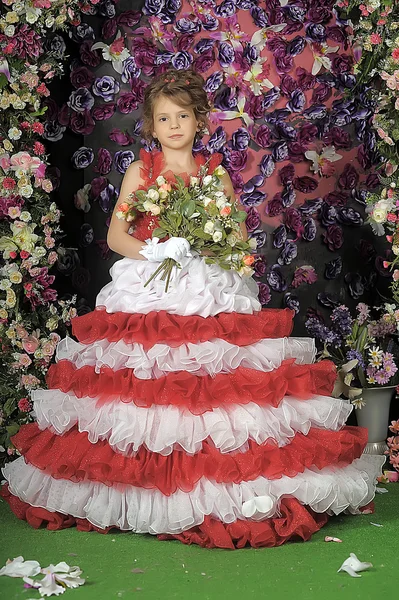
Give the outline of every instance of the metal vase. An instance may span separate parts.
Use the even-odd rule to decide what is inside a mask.
[[[395,386],[389,386],[377,388],[363,388],[362,397],[366,404],[360,409],[356,409],[357,422],[359,426],[364,427],[368,429],[368,443],[365,449],[364,453],[375,454],[383,454],[387,449],[386,440],[388,433],[388,428],[390,405],[395,390]]]

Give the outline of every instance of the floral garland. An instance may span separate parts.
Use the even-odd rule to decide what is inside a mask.
[[[16,452],[9,438],[18,431],[20,425],[32,420],[30,395],[33,389],[44,386],[45,376],[56,349],[57,342],[76,311],[74,304],[75,299],[60,300],[53,286],[55,277],[50,271],[65,251],[58,243],[61,235],[59,211],[49,195],[57,183],[49,168],[45,146],[40,140],[44,133],[45,100],[50,96],[48,85],[55,77],[63,74],[63,66],[57,53],[49,48],[49,41],[57,37],[55,31],[79,25],[81,13],[94,14],[98,0],[88,0],[84,2],[56,0],[2,0],[2,15],[0,19],[0,335],[2,355],[0,381],[0,461]]]

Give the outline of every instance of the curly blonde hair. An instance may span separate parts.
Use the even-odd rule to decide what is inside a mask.
[[[200,125],[199,136],[203,135],[208,125],[208,117],[211,107],[208,97],[204,89],[204,80],[202,76],[191,70],[182,70],[170,69],[153,79],[146,89],[144,94],[143,123],[141,130],[143,137],[149,141],[153,140],[153,131],[154,125],[153,118],[154,106],[157,99],[162,96],[172,99],[179,105],[183,107],[192,107],[196,118]]]

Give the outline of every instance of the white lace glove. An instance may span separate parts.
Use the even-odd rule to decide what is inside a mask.
[[[146,240],[146,245],[138,252],[150,262],[162,262],[164,259],[169,258],[173,259],[179,263],[184,257],[192,257],[190,250],[190,244],[185,238],[173,237],[164,242],[159,242],[159,238],[155,237],[151,239]]]

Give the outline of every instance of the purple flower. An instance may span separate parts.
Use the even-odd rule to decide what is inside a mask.
[[[308,242],[314,241],[316,237],[317,230],[316,223],[314,219],[310,217],[308,217],[304,219],[303,224],[303,228],[302,239]]]
[[[330,86],[324,83],[322,83],[314,89],[313,92],[311,99],[311,102],[314,103],[318,104],[323,103],[328,100],[331,96],[332,94],[332,90]]]
[[[235,14],[236,10],[236,8],[234,0],[223,0],[219,5],[214,8],[214,12],[217,17],[220,17],[225,18],[230,17]]]
[[[79,45],[79,52],[81,61],[88,66],[93,68],[99,66],[101,59],[101,54],[96,50],[92,52],[91,47],[93,45],[93,41],[86,41]]]
[[[267,43],[267,47],[269,51],[273,53],[274,57],[281,57],[279,58],[286,56],[287,52],[287,46],[285,41],[280,36],[276,35],[276,36],[270,39]]]
[[[86,40],[94,40],[95,36],[93,28],[88,24],[83,22],[78,25],[71,27],[69,30],[69,36],[75,43],[80,43]]]
[[[103,23],[103,24],[101,32],[101,36],[103,40],[107,40],[114,37],[115,36],[117,32],[118,24],[117,20],[115,18],[107,20]]]
[[[332,313],[331,316],[332,325],[333,329],[337,331],[341,336],[345,337],[349,336],[352,332],[352,326],[353,320],[350,314],[349,309],[345,306],[342,305],[335,308]]]
[[[285,56],[279,57],[275,57],[275,62],[276,68],[278,73],[288,73],[293,68],[294,64],[294,59],[291,55],[287,55]]]
[[[341,274],[343,263],[342,264],[342,259],[341,257],[337,257],[337,258],[330,261],[325,265],[325,270],[324,275],[326,279],[331,280],[335,279]]]
[[[245,223],[248,231],[250,233],[256,230],[260,227],[261,223],[261,219],[259,213],[256,209],[252,207],[247,211],[247,215]]]
[[[103,105],[99,105],[93,108],[92,113],[92,117],[97,121],[107,120],[108,119],[112,117],[115,112],[115,104],[111,103],[113,104]]]
[[[289,164],[280,169],[279,172],[279,178],[282,185],[288,185],[292,184],[295,174],[295,168],[293,164]]]
[[[312,142],[317,138],[318,134],[318,129],[316,125],[308,123],[299,128],[297,139],[300,144],[306,145]]]
[[[73,112],[70,121],[70,126],[73,132],[78,134],[85,135],[89,135],[94,131],[95,123],[89,111],[85,110],[84,112]]]
[[[219,46],[218,57],[219,62],[222,68],[228,68],[234,60],[235,56],[234,49],[229,43],[225,42],[221,42]]]
[[[241,127],[235,131],[232,135],[232,139],[231,140],[233,149],[239,151],[244,151],[248,148],[250,137],[248,132],[245,128]]]
[[[314,42],[321,43],[325,41],[327,36],[326,29],[323,25],[310,23],[310,24],[306,26],[306,37]]]
[[[362,356],[361,352],[357,350],[353,349],[347,352],[346,356],[346,360],[349,361],[353,360],[357,360],[360,367],[364,369],[365,367],[365,363]]]
[[[165,0],[145,0],[144,5],[142,10],[145,15],[149,15],[154,16],[160,14],[163,9],[165,5]]]
[[[305,149],[301,143],[296,141],[295,141],[288,143],[288,156],[291,161],[295,163],[303,162],[305,160],[305,156],[304,155]]]
[[[189,68],[193,61],[193,58],[190,53],[186,52],[187,51],[182,51],[177,53],[176,53],[172,59],[172,66],[176,69],[180,70],[184,70]]]
[[[287,239],[287,230],[285,226],[286,225],[280,224],[273,232],[273,247],[275,248],[279,248],[279,249],[283,247]]]
[[[45,47],[46,51],[50,53],[57,59],[63,59],[65,54],[66,49],[66,45],[64,40],[61,35],[56,34],[51,38],[45,40]]]
[[[215,17],[208,13],[209,14],[206,14],[202,15],[201,20],[202,24],[202,28],[207,31],[215,31],[217,30],[219,26],[219,22],[218,21]]]
[[[324,119],[327,115],[327,109],[325,105],[321,104],[316,104],[309,107],[310,108],[304,110],[303,113],[304,118],[311,120],[319,120]]]
[[[301,177],[295,177],[293,181],[293,185],[295,189],[299,191],[304,193],[308,193],[312,192],[316,190],[318,186],[318,181],[312,177],[306,176]]]
[[[103,212],[108,213],[111,211],[116,190],[112,184],[107,182],[105,186],[101,191],[98,198],[99,206]]]
[[[140,77],[141,71],[137,66],[136,62],[133,56],[129,56],[123,63],[123,70],[121,75],[121,79],[123,83],[129,83],[134,78]]]
[[[296,234],[297,238],[301,236],[303,229],[301,212],[297,209],[292,207],[286,210],[284,214],[284,222],[285,226]]]
[[[245,167],[247,162],[248,156],[247,152],[245,151],[231,150],[229,153],[229,165],[231,170],[236,171],[242,171]]]
[[[277,122],[276,127],[277,137],[282,138],[285,140],[289,141],[293,141],[295,140],[297,136],[297,132],[295,128],[288,124],[287,122],[282,121],[278,123]]]
[[[342,247],[343,241],[343,233],[342,229],[339,225],[333,224],[328,226],[326,232],[322,233],[322,238],[324,242],[328,247],[330,251],[334,252]]]
[[[93,201],[97,200],[100,194],[103,190],[107,186],[108,182],[107,178],[100,176],[102,177],[98,177],[94,178],[91,182],[91,185],[90,196]]]
[[[118,145],[123,146],[131,145],[134,141],[134,140],[126,131],[122,131],[116,128],[113,128],[110,132],[108,137],[113,141],[118,144]]]
[[[99,148],[97,155],[98,156],[97,167],[93,169],[98,172],[102,175],[106,175],[111,171],[112,167],[112,155],[108,150],[104,148]]]
[[[223,127],[219,126],[212,135],[209,139],[207,146],[207,149],[211,152],[217,152],[225,145],[226,141],[226,133]]]
[[[80,232],[80,246],[83,247],[87,247],[93,242],[94,238],[94,231],[92,226],[88,223],[85,223],[81,225]]]
[[[266,257],[261,255],[257,256],[255,261],[253,265],[254,271],[254,276],[257,277],[263,277],[266,272],[267,266]]]
[[[302,91],[307,91],[311,89],[315,86],[316,82],[316,77],[309,72],[305,69],[301,67],[296,68],[297,82],[298,85]]]
[[[192,66],[194,70],[200,73],[204,73],[210,69],[214,65],[215,61],[215,55],[213,51],[208,51],[210,52],[205,52],[195,59]]]
[[[257,251],[264,246],[265,246],[267,240],[267,236],[266,232],[260,229],[258,229],[251,233],[249,237],[256,240],[257,245],[256,249]]]
[[[304,38],[300,36],[296,36],[295,38],[290,41],[287,45],[286,50],[288,54],[292,56],[296,56],[303,52],[304,48],[305,48],[306,42]]]
[[[243,193],[241,196],[241,201],[244,206],[257,206],[261,204],[266,200],[267,196],[267,194],[258,190],[257,191],[253,191],[248,193]]]
[[[297,89],[292,92],[290,98],[289,102],[287,103],[287,107],[293,112],[300,112],[302,111],[304,107],[306,102],[306,98],[302,90]]]
[[[336,75],[344,73],[350,72],[353,66],[353,59],[350,55],[342,54],[337,54],[332,57],[332,64],[331,68],[332,72]]]
[[[323,142],[327,145],[334,145],[336,149],[350,149],[352,146],[352,140],[350,134],[346,131],[338,127],[330,127],[326,133],[323,137]]]
[[[266,305],[270,302],[271,298],[270,289],[268,285],[264,283],[258,282],[257,281],[258,289],[258,294],[259,302],[260,302],[262,306]]]
[[[284,305],[288,308],[295,311],[296,315],[300,312],[300,305],[299,300],[297,296],[289,292],[287,292],[284,296]]]
[[[87,88],[79,88],[71,92],[67,105],[71,108],[77,112],[83,112],[92,108],[94,104],[94,99],[90,92]]]
[[[108,75],[98,78],[96,78],[93,87],[93,93],[96,95],[101,97],[105,102],[109,102],[113,100],[114,95],[118,93],[120,88],[119,84],[114,77]]]
[[[287,160],[289,155],[287,143],[284,141],[280,141],[275,143],[272,147],[272,157],[275,162]]]
[[[94,158],[94,153],[92,149],[88,147],[83,146],[78,149],[74,153],[71,158],[72,165],[77,169],[84,169],[88,167],[93,162]]]
[[[45,139],[49,141],[54,142],[61,140],[66,129],[66,126],[61,126],[58,122],[54,121],[46,121],[44,124],[44,132],[42,136]]]
[[[289,96],[294,91],[298,89],[298,84],[295,79],[294,79],[289,75],[287,74],[282,77],[281,78],[280,89],[283,94]]]
[[[342,27],[340,27],[337,25],[331,25],[333,26],[328,26],[326,29],[327,37],[336,42],[342,44],[346,44],[347,40],[347,35],[345,31]]]
[[[275,168],[275,163],[271,155],[264,155],[259,165],[260,171],[263,177],[266,178],[270,177],[273,173]]]
[[[102,16],[109,18],[111,18],[115,17],[116,11],[115,7],[114,0],[102,0],[98,5],[98,13]]]
[[[308,12],[308,19],[313,23],[327,23],[332,17],[332,13],[327,7],[323,6],[316,6],[311,7]]]
[[[340,347],[343,341],[341,336],[336,332],[326,327],[320,319],[316,317],[311,317],[305,322],[305,326],[311,336],[315,338],[321,342],[337,348]]]
[[[88,69],[84,66],[79,66],[71,71],[70,78],[72,85],[77,89],[82,87],[87,88],[91,87],[95,77],[93,73]]]
[[[287,288],[287,284],[285,279],[278,264],[274,264],[270,269],[269,273],[267,273],[266,278],[269,285],[272,290],[278,292],[284,292]]]
[[[278,263],[281,265],[287,265],[291,264],[292,260],[297,257],[298,249],[296,245],[293,241],[286,241],[286,242],[278,258]]]
[[[281,193],[281,200],[284,208],[287,208],[291,206],[295,202],[296,198],[296,193],[294,189],[291,185],[287,185],[283,190]]]
[[[318,278],[316,273],[314,267],[308,265],[304,265],[295,269],[294,277],[291,285],[294,289],[305,283],[310,285],[316,282]]]
[[[232,90],[228,88],[224,88],[218,92],[215,96],[214,101],[214,107],[222,111],[231,110],[237,107],[237,98]]]
[[[200,32],[201,28],[201,24],[199,20],[194,18],[191,19],[184,17],[177,20],[175,25],[175,29],[179,32],[183,34],[195,34]]]
[[[329,193],[324,197],[324,201],[327,205],[332,206],[340,207],[346,205],[346,204],[348,200],[348,195],[344,192],[343,192],[334,191]]]
[[[114,167],[119,173],[124,174],[129,166],[135,160],[134,153],[130,150],[123,151],[117,151],[114,156]]]
[[[252,6],[250,10],[250,13],[254,23],[256,27],[261,28],[267,27],[269,24],[268,18],[266,13],[263,8],[262,8],[258,6]]]
[[[205,38],[201,38],[195,45],[193,49],[195,53],[199,54],[203,54],[203,53],[213,49],[215,42],[213,39]],[[216,74],[213,73],[210,77],[211,77]]]
[[[123,114],[128,114],[132,112],[138,108],[138,102],[135,94],[127,92],[129,93],[122,93],[118,99],[117,104],[119,111]]]
[[[268,202],[266,209],[266,214],[270,217],[274,217],[282,213],[283,209],[283,205],[281,197],[281,193],[277,193],[273,198],[273,199]]]
[[[223,72],[219,71],[215,71],[213,74],[208,77],[205,83],[204,89],[208,94],[212,94],[216,92],[222,84],[223,83],[223,79],[224,77]]]
[[[333,225],[337,220],[337,211],[335,207],[334,206],[330,206],[326,204],[323,204],[321,208],[320,214],[320,218],[321,222],[324,227],[328,227],[329,225]]]
[[[177,51],[180,52],[188,52],[191,48],[194,42],[194,35],[190,34],[183,34],[177,38],[176,47]],[[190,59],[192,63],[193,59],[190,54]]]
[[[275,87],[264,94],[263,94],[262,109],[263,111],[261,116],[263,116],[265,110],[267,110],[273,106],[281,96],[279,88]],[[262,97],[258,96],[254,98],[260,98]],[[256,118],[262,118],[260,117],[253,117]]]
[[[348,225],[355,226],[359,226],[363,225],[364,221],[360,213],[351,207],[344,207],[339,209],[338,214],[338,221],[343,224]]]
[[[316,198],[312,200],[306,200],[299,208],[300,212],[305,215],[310,215],[315,213],[320,209],[323,204],[323,199],[321,198]]]
[[[262,148],[266,148],[271,145],[270,144],[271,133],[269,128],[265,125],[261,125],[256,131],[254,138],[254,141]]]
[[[343,171],[340,177],[338,182],[340,187],[344,189],[352,189],[356,188],[359,182],[359,176],[354,166],[349,163],[348,162],[345,166]]]
[[[131,55],[134,56],[135,61],[138,68],[142,69],[145,75],[150,76],[154,75],[155,65],[155,58],[157,54],[157,49],[153,43],[152,39],[146,39],[141,36],[134,36],[131,42]]]

